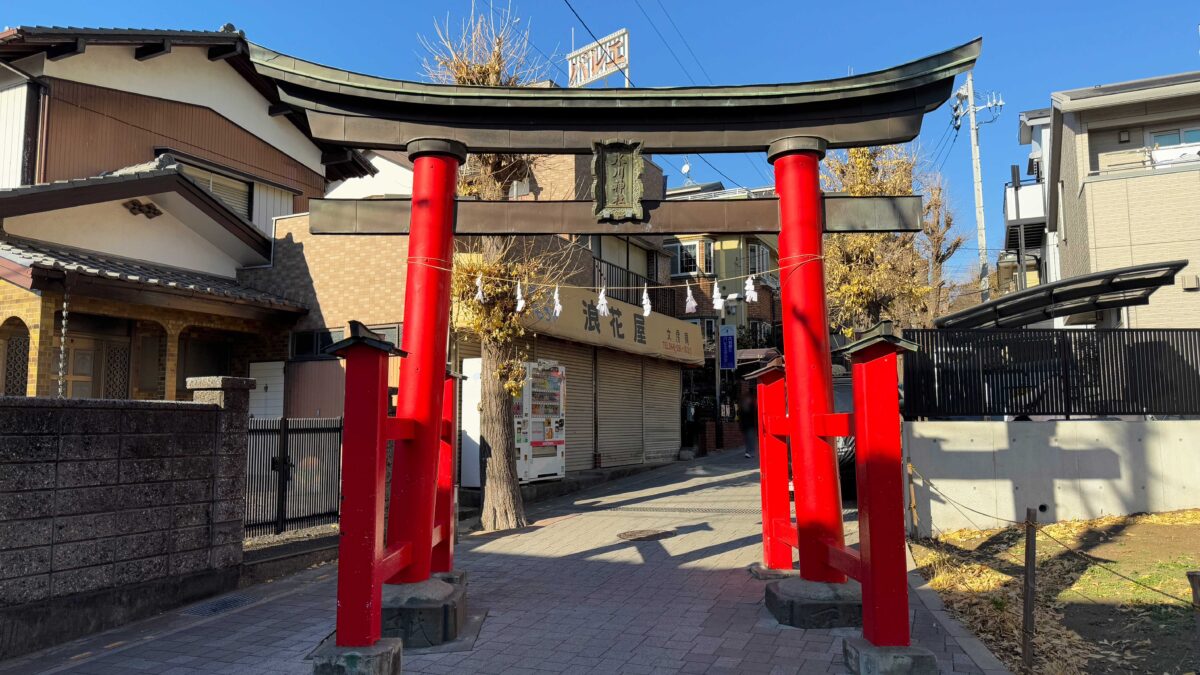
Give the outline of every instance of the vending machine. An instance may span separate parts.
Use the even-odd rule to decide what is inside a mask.
[[[514,427],[517,455],[517,472],[521,483],[561,478],[565,476],[565,367],[553,361],[539,360],[525,363],[525,380],[521,395],[514,403]]]
[[[521,483],[565,477],[565,368],[555,362],[542,360],[524,364],[526,373],[521,395],[513,402],[513,420],[517,454],[517,475]],[[471,488],[481,487],[483,475],[480,455],[482,443],[480,412],[482,375],[480,358],[463,358],[461,392],[461,463],[460,486]]]

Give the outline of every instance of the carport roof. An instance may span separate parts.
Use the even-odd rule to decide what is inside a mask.
[[[1016,328],[1052,318],[1121,307],[1148,304],[1150,295],[1161,286],[1173,285],[1176,274],[1189,263],[1186,259],[1120,268],[1074,277],[1012,293],[988,302],[936,319],[935,327],[945,329]]]

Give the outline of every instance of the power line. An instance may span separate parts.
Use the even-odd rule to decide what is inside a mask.
[[[672,56],[690,82],[695,85],[696,81],[684,65],[678,54],[659,29],[656,23],[643,7],[640,0],[635,0],[635,3]],[[691,49],[690,45],[671,17],[669,12],[659,3],[660,8],[673,27],[699,67],[710,85],[712,84],[712,79],[704,69],[702,63]],[[766,184],[772,182],[759,164],[755,162],[747,155],[742,155],[752,166]],[[739,187],[744,187],[715,168],[701,153],[699,157],[707,164],[728,180]]]
[[[691,47],[690,44],[676,25],[670,13],[665,7],[660,0],[655,0],[660,8],[666,16],[671,25],[687,49],[710,84],[714,81],[709,75]]]
[[[525,42],[544,58],[547,63],[569,78],[567,71],[555,60],[541,49],[527,36]],[[489,1],[488,5],[491,12],[500,19],[506,18]]]
[[[941,161],[936,170],[936,173],[941,173],[941,171],[949,157],[958,137],[958,129],[956,129],[953,138],[946,146],[945,153]]]
[[[579,22],[592,39],[603,52],[606,58],[614,64],[624,75],[632,86],[636,86],[625,69],[620,67],[612,57],[607,49],[596,36],[596,35],[573,6],[569,0],[563,0],[564,3]],[[744,189],[748,189],[730,177],[718,168],[709,160],[702,154],[698,157],[718,174],[734,185]]]
[[[749,189],[737,182],[719,169],[702,154],[697,156],[718,174],[738,187],[744,189]]]
[[[625,77],[629,81],[630,85],[634,85],[626,69],[621,67],[612,56],[608,50],[601,42],[573,6],[569,0],[562,0],[584,28],[592,39],[603,52],[605,56]]]
[[[644,8],[639,0],[635,0],[635,4],[650,24],[652,28],[686,76],[691,84],[695,85],[695,80],[679,58],[675,51],[671,47],[653,20]]]

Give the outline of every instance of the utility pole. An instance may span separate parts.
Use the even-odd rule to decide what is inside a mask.
[[[974,185],[974,195],[976,211],[977,235],[979,254],[979,267],[981,302],[988,302],[990,294],[989,269],[981,170],[979,151],[979,139],[976,112],[980,110],[991,110],[992,118],[985,123],[995,121],[1003,105],[1003,99],[995,95],[989,95],[987,102],[983,106],[976,105],[972,70],[967,73],[965,90],[959,89],[953,112],[955,129],[960,128],[962,115],[966,115],[969,119]]]

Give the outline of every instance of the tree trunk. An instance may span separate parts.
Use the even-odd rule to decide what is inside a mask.
[[[519,487],[512,407],[513,399],[504,386],[504,378],[497,375],[500,366],[515,356],[513,343],[500,344],[485,342],[481,347],[481,371],[484,375],[481,379],[481,422],[482,450],[485,462],[481,522],[484,530],[501,530],[525,527],[527,523]]]
[[[484,461],[481,525],[485,530],[504,530],[527,526],[519,485],[516,462],[517,458],[512,409],[514,400],[505,387],[507,372],[504,367],[516,358],[516,348],[511,340],[499,343],[483,339],[481,346],[481,449]],[[504,257],[508,247],[504,237],[483,237],[482,252],[485,262],[497,262]]]

